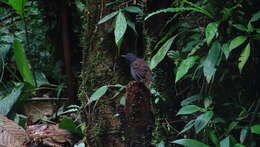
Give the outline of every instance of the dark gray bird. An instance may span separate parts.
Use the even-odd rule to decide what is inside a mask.
[[[146,82],[148,82],[153,81],[152,72],[148,65],[147,64],[143,59],[137,57],[135,54],[131,53],[127,53],[128,54],[124,55],[121,56],[125,58],[129,61],[130,65],[130,69],[132,77],[137,81]]]

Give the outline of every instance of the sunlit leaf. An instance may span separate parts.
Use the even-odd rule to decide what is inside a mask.
[[[109,20],[114,17],[114,16],[118,14],[118,11],[114,11],[116,12],[113,12],[107,15],[101,19],[98,23],[99,24],[101,24]]]
[[[180,140],[176,140],[170,143],[173,143],[185,146],[186,147],[209,147],[209,146],[203,143],[196,140],[190,139],[178,139]]]
[[[256,125],[251,126],[251,132],[257,134],[259,134],[260,136],[260,124],[256,124]]]
[[[153,69],[163,60],[171,46],[174,40],[177,36],[177,35],[174,36],[170,38],[170,39],[165,42],[155,55],[152,57],[150,65],[150,68]]]
[[[33,79],[32,72],[30,68],[30,65],[25,53],[24,48],[22,46],[21,42],[17,40],[15,40],[13,46],[14,55],[17,67],[19,71],[22,76],[24,81],[30,83],[28,84],[34,85]]]
[[[238,67],[241,74],[243,68],[247,61],[250,55],[250,49],[251,51],[250,47],[250,43],[247,44],[247,45],[243,50],[241,54],[240,54]]]
[[[206,128],[206,126],[213,116],[213,112],[212,111],[208,111],[204,113],[200,115],[199,115],[195,121],[195,131],[197,135],[205,126]]]
[[[245,36],[238,36],[234,38],[230,43],[229,48],[229,52],[230,52],[234,49],[238,47],[244,43],[247,39],[247,37]]]
[[[13,106],[16,102],[21,94],[22,91],[21,91],[24,86],[25,85],[20,83],[18,84],[17,84],[15,88],[14,87],[10,94],[5,97],[1,99],[0,100],[0,114],[5,115],[7,115],[9,113]]]
[[[91,96],[88,102],[88,104],[89,104],[100,99],[106,92],[108,90],[108,86],[103,86],[101,87],[94,92]]]
[[[195,105],[188,105],[183,107],[178,111],[177,115],[181,115],[190,114],[200,111],[202,111],[203,108],[199,107]]]
[[[212,40],[216,35],[218,31],[219,22],[211,22],[213,23],[209,23],[206,28],[205,33],[206,37],[206,41],[208,45],[210,44]]]
[[[130,6],[126,7],[123,9],[131,13],[143,13],[142,9],[138,8],[140,7],[133,6]]]
[[[127,22],[125,17],[123,13],[121,12],[119,12],[116,19],[116,23],[114,33],[115,37],[115,41],[118,47],[120,47],[120,42],[122,39],[126,31],[127,27]]]

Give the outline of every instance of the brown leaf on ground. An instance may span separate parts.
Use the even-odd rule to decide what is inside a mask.
[[[15,123],[7,118],[1,115],[0,116],[0,147],[21,147],[25,146],[25,145],[28,141],[29,140],[28,136],[23,128],[19,126]]]
[[[54,147],[61,147],[66,143],[71,143],[72,134],[68,131],[58,128],[58,125],[46,124],[42,124],[44,125],[32,125],[27,127],[26,131],[28,134],[31,141],[30,143],[35,144],[42,145],[46,145]]]

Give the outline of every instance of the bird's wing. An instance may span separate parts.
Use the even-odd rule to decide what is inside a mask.
[[[146,64],[144,60],[140,59],[138,59],[132,63],[131,68],[131,73],[133,76],[135,80],[140,80],[144,79],[147,80],[152,81],[152,74],[150,69],[147,64]]]

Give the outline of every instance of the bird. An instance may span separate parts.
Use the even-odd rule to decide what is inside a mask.
[[[126,55],[121,55],[121,57],[122,57],[129,61],[130,67],[130,71],[132,76],[135,81],[144,82],[144,83],[148,82],[152,82],[153,81],[152,72],[148,65],[147,64],[142,58],[138,58],[135,54],[131,53],[127,53]]]

